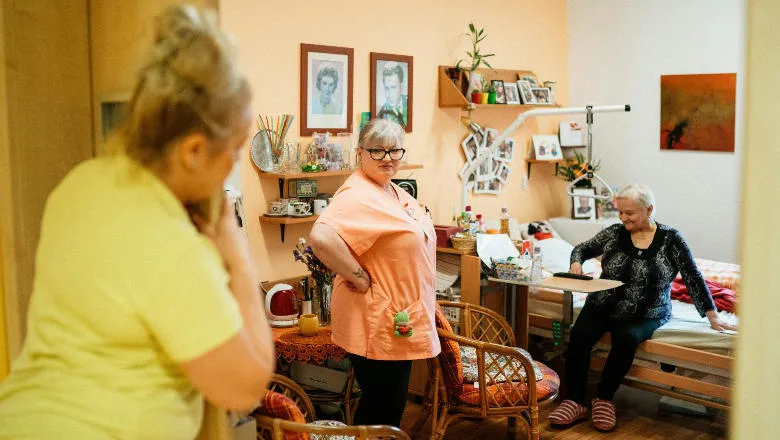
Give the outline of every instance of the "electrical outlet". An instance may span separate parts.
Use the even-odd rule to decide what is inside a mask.
[[[524,175],[522,178],[522,190],[525,191],[527,190],[528,184],[528,177]]]

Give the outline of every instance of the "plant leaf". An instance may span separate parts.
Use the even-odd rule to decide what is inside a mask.
[[[480,29],[478,33],[478,36],[481,36],[483,34],[484,30],[485,29]]]
[[[480,55],[484,58],[493,56],[496,54],[487,54],[485,55]]]
[[[469,28],[472,33],[475,33],[476,31],[473,23],[469,23]]]
[[[491,65],[486,61],[483,58],[482,63],[484,64],[491,69],[493,69]]]

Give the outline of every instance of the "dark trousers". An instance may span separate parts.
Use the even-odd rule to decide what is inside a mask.
[[[611,306],[599,306],[587,301],[572,329],[566,354],[565,379],[567,398],[583,405],[587,405],[587,378],[590,366],[592,348],[606,332],[611,332],[611,349],[608,355],[597,390],[597,397],[606,400],[612,400],[623,379],[630,369],[638,346],[651,337],[655,330],[665,322],[663,319],[640,318],[629,321],[621,321],[610,319]]]
[[[362,392],[354,419],[354,425],[388,425],[399,427],[405,408],[412,364],[411,360],[392,361],[374,360],[350,353],[355,376]]]

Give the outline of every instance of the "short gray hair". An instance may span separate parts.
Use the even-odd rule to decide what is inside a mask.
[[[379,144],[384,144],[390,141],[394,143],[400,149],[403,145],[405,131],[401,125],[394,121],[386,119],[375,118],[369,121],[363,128],[360,133],[358,141],[358,146],[362,148],[367,148]]]
[[[621,188],[615,195],[616,199],[624,198],[633,200],[646,208],[653,206],[655,211],[656,204],[654,196],[652,192],[648,186],[640,183],[634,183]]]

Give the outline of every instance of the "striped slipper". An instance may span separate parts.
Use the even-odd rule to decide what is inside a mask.
[[[555,410],[551,412],[548,418],[550,425],[554,427],[565,427],[587,418],[588,414],[588,408],[577,403],[571,400],[564,400]]]
[[[614,429],[616,422],[616,416],[614,403],[612,401],[596,398],[592,400],[592,413],[591,417],[594,428],[602,432],[608,432]]]

